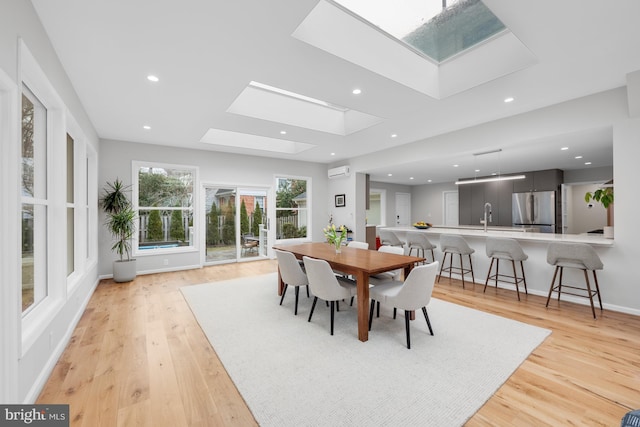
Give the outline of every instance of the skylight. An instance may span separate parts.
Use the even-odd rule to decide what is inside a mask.
[[[345,136],[382,122],[381,118],[372,115],[283,89],[255,81],[251,81],[228,108],[227,112],[288,125]]]
[[[481,42],[506,29],[505,25],[479,0],[332,0],[344,8],[375,26],[396,39],[401,41],[420,53],[440,62]]]

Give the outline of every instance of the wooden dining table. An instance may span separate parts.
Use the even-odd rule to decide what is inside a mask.
[[[359,341],[368,341],[369,276],[376,274],[403,268],[405,278],[416,263],[426,260],[420,257],[409,256],[343,246],[340,253],[336,253],[335,247],[325,242],[315,242],[290,245],[274,245],[274,249],[291,252],[299,259],[306,256],[327,261],[334,270],[353,275],[356,279],[357,287],[358,333]],[[278,295],[282,295],[284,285],[279,271],[278,278]]]

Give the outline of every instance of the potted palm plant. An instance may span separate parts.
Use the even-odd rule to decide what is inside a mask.
[[[592,192],[587,192],[585,195],[585,200],[588,204],[592,200],[601,203],[603,207],[607,210],[607,226],[603,227],[603,236],[607,238],[613,238],[613,225],[612,212],[608,209],[613,203],[614,199],[614,195],[613,191],[612,182],[611,182],[606,186],[602,187]]]
[[[135,232],[135,226],[136,214],[126,193],[130,188],[124,185],[121,180],[117,179],[111,183],[108,181],[103,189],[103,193],[100,199],[100,205],[106,215],[105,225],[115,241],[111,249],[119,255],[119,259],[113,262],[113,279],[117,282],[125,282],[133,280],[136,276],[136,260],[131,257],[131,241]]]

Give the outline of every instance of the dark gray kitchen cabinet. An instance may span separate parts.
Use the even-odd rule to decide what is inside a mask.
[[[552,169],[548,170],[524,172],[526,178],[521,180],[513,180],[513,192],[545,191],[557,191],[563,182],[563,171],[558,169]]]
[[[470,185],[458,185],[459,209],[459,216],[458,221],[460,225],[467,225],[471,224],[471,190],[472,184]]]

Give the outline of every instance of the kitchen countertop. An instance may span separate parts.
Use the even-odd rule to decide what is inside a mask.
[[[427,234],[455,234],[470,237],[482,237],[491,236],[512,238],[518,240],[536,241],[549,243],[551,242],[586,243],[591,245],[602,246],[613,246],[615,240],[606,238],[598,234],[562,234],[544,233],[528,231],[523,231],[519,228],[507,227],[489,227],[486,233],[482,226],[443,226],[437,225],[427,229],[418,229],[414,227],[380,227],[397,233],[401,239],[407,231],[416,231],[423,232]]]

